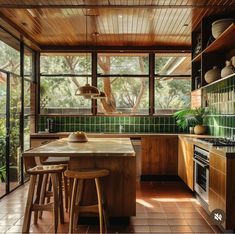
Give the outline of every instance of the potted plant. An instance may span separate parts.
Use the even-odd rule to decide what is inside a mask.
[[[207,114],[207,112],[205,108],[199,107],[201,108],[196,108],[194,109],[190,108],[186,108],[178,111],[174,113],[174,117],[176,118],[176,122],[179,127],[183,129],[194,127],[194,133],[197,134],[204,134],[206,131],[206,126],[203,125],[203,120],[204,118]]]

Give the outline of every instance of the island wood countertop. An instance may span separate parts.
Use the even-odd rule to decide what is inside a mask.
[[[82,142],[84,143],[76,142],[78,143],[72,142],[68,142],[68,138],[64,138],[57,140],[41,146],[24,152],[22,157],[44,157],[42,156],[51,157],[80,157],[87,157],[108,156],[108,157],[112,156],[133,157],[135,156],[135,152],[133,148],[132,144],[129,138],[88,138],[88,142]]]

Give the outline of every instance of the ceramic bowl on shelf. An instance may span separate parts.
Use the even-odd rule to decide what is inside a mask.
[[[68,137],[68,142],[88,142],[88,139],[86,134],[84,133],[86,132],[78,131],[76,132],[71,133]]]
[[[211,28],[213,37],[216,39],[233,23],[235,22],[235,19],[219,19],[221,20],[217,20],[212,23],[212,27]]]

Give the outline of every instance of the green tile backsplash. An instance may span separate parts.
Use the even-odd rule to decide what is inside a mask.
[[[39,116],[38,131],[45,131],[47,124],[47,119],[50,118],[54,120],[55,124],[55,130],[58,132],[67,132],[80,131],[93,132],[116,133],[120,132],[120,128],[122,128],[121,132],[126,133],[178,133],[183,131],[176,126],[175,118],[172,116],[132,116],[128,117],[100,116],[72,116],[74,117],[66,116],[55,117],[49,116]]]
[[[204,88],[203,91],[203,103],[209,107],[210,115],[206,118],[205,122],[208,127],[210,134],[216,136],[229,137],[233,137],[235,134],[235,75],[227,79],[211,85]]]

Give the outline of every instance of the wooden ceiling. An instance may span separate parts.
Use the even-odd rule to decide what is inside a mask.
[[[60,0],[54,1],[36,0],[0,0],[0,17],[5,21],[22,33],[23,36],[29,39],[41,49],[50,47],[67,46],[87,47],[92,46],[159,47],[168,48],[190,48],[191,44],[191,31],[195,29],[203,17],[214,14],[235,13],[235,0],[98,0],[92,0],[88,1],[80,0]]]

